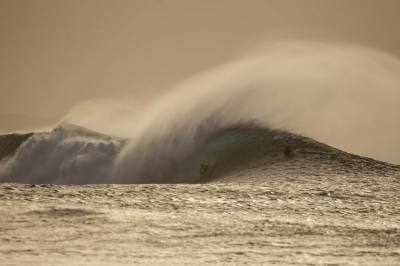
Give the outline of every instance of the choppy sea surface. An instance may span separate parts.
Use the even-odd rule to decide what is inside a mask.
[[[275,265],[398,265],[400,261],[400,217],[399,176],[365,177],[348,178],[317,176],[311,178],[282,176],[271,176],[267,182],[254,184],[221,183],[174,185],[44,185],[0,184],[0,265],[206,265]]]

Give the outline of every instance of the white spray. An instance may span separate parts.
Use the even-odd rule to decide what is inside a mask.
[[[153,182],[162,182],[175,178],[166,176],[177,171],[170,171],[171,164],[178,164],[190,155],[193,149],[201,140],[198,135],[206,135],[228,126],[249,121],[255,121],[263,126],[282,129],[305,135],[339,148],[352,152],[391,162],[400,162],[400,121],[400,61],[393,56],[375,50],[349,45],[296,42],[279,43],[269,47],[267,52],[221,67],[189,80],[182,84],[167,97],[163,98],[135,127],[130,143],[119,156],[116,162],[115,177],[118,182],[142,182],[149,179]]]
[[[33,138],[26,142],[8,164],[6,175],[14,175],[17,180],[28,182],[33,168],[37,178],[48,177],[45,182],[78,183],[115,182],[129,183],[146,182],[192,182],[185,174],[196,149],[210,135],[223,128],[242,123],[255,122],[262,126],[286,130],[313,138],[346,151],[394,163],[400,163],[400,66],[400,59],[380,51],[351,45],[302,42],[287,42],[270,45],[263,51],[209,71],[186,81],[148,108],[129,107],[126,100],[120,107],[115,99],[111,105],[106,102],[90,102],[73,109],[65,118],[71,122],[105,133],[129,139],[129,143],[119,152],[122,142],[118,140],[100,138],[79,138],[74,134],[64,133],[60,135],[57,130],[41,139]],[[39,162],[40,158],[54,158],[51,169],[45,164]],[[52,156],[44,156],[41,145],[50,146]],[[0,169],[0,178],[6,173]]]

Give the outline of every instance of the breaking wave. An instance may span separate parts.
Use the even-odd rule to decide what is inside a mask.
[[[171,182],[192,181],[191,169],[196,166],[197,151],[209,141],[209,137],[239,125],[251,123],[265,129],[279,129],[307,136],[344,150],[388,161],[399,162],[400,142],[396,134],[400,132],[400,125],[395,122],[400,116],[400,108],[397,102],[400,97],[400,61],[391,56],[374,50],[350,46],[295,43],[273,46],[268,54],[247,59],[201,75],[182,84],[167,97],[161,100],[151,113],[147,114],[131,135],[129,143],[118,156],[113,177],[119,182]]]
[[[262,158],[288,160],[292,154],[308,156],[304,151],[312,150],[321,154],[336,154],[335,159],[344,153],[297,134],[304,135],[344,150],[392,162],[400,162],[398,151],[400,147],[399,133],[400,125],[396,122],[400,116],[400,108],[398,104],[400,80],[400,61],[394,57],[375,50],[345,45],[327,45],[311,43],[286,43],[270,47],[267,53],[251,57],[198,76],[181,84],[171,93],[154,104],[152,108],[137,115],[135,121],[125,120],[124,139],[95,133],[69,124],[63,124],[49,133],[36,134],[27,139],[0,169],[0,180],[34,183],[190,183],[211,180]],[[97,117],[94,129],[103,132],[112,127],[108,124],[102,125]],[[359,160],[343,155],[347,160]],[[372,160],[367,162],[374,164],[379,163]],[[361,165],[367,161],[361,160]]]
[[[12,157],[5,160],[0,170],[0,180],[4,182],[45,183],[74,184],[101,183],[108,183],[112,182],[112,167],[113,161],[124,141],[107,136],[76,126],[68,124],[62,124],[50,132],[46,133],[35,133],[23,142]]]

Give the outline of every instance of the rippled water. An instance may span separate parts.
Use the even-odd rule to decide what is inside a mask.
[[[315,176],[311,178],[279,175],[267,177],[263,183],[232,183],[192,185],[103,185],[81,186],[31,185],[0,184],[0,265],[120,265],[145,264],[151,265],[182,264],[198,265],[217,264],[344,265],[396,265],[400,263],[400,214],[399,175],[354,177],[336,176]]]

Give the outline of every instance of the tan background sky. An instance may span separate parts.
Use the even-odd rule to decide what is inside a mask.
[[[208,68],[227,61],[261,41],[269,40],[298,38],[302,39],[344,41],[378,48],[400,56],[400,1],[394,0],[197,0],[0,0],[0,131],[14,130],[53,122],[60,118],[75,104],[92,98],[116,96],[125,94],[136,95],[150,94],[158,95],[181,80]]]

